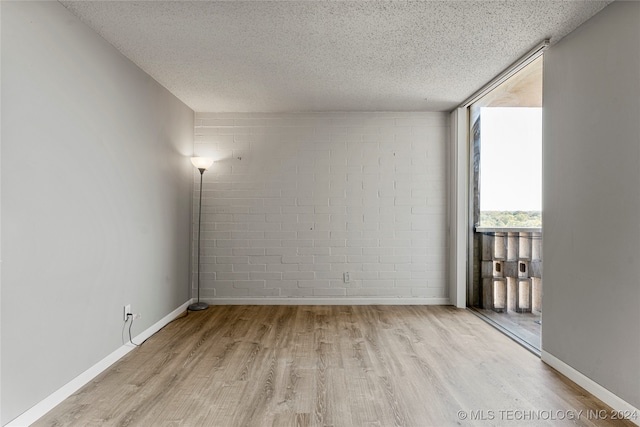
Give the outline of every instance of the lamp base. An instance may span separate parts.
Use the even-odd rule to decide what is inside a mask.
[[[191,311],[199,311],[206,310],[209,306],[207,303],[203,302],[198,302],[191,304],[188,306],[188,310]]]

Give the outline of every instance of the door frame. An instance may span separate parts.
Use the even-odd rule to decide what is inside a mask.
[[[448,271],[450,303],[459,308],[466,308],[468,300],[472,300],[468,284],[472,282],[473,272],[473,244],[473,225],[469,221],[473,195],[470,190],[473,186],[470,160],[472,155],[469,137],[469,106],[543,54],[550,44],[550,39],[544,39],[524,55],[468,98],[450,113],[450,139],[448,160],[449,172],[449,207],[448,222],[449,254]]]

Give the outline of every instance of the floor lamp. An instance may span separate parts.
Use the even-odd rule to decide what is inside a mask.
[[[188,310],[193,311],[199,311],[207,309],[210,306],[206,303],[200,301],[200,264],[201,242],[201,223],[202,201],[202,194],[203,174],[213,163],[213,159],[202,157],[192,157],[191,160],[192,164],[199,170],[200,174],[199,208],[198,225],[198,242],[197,265],[197,302],[193,303],[188,306]]]

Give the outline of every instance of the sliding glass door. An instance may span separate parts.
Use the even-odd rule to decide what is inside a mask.
[[[468,304],[490,322],[534,351],[540,351],[542,276],[541,170],[542,116],[542,57],[539,57],[469,107],[472,169],[472,206],[470,217],[473,226],[472,255],[473,266],[468,291]]]

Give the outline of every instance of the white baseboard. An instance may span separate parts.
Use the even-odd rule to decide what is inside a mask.
[[[450,298],[367,298],[345,297],[307,298],[289,298],[285,297],[277,298],[270,297],[242,298],[223,298],[201,298],[202,301],[212,305],[450,305]]]
[[[622,414],[636,414],[637,419],[628,419],[633,423],[640,426],[640,410],[583,374],[549,353],[542,349],[541,356],[542,361],[558,371],[612,408],[613,410],[618,411]]]
[[[97,376],[132,350],[136,348],[133,344],[127,343],[116,350],[47,397],[25,412],[4,426],[7,427],[27,427],[36,421],[48,412]],[[185,311],[192,300],[186,302],[150,327],[132,339],[135,342],[142,342],[157,332]]]

